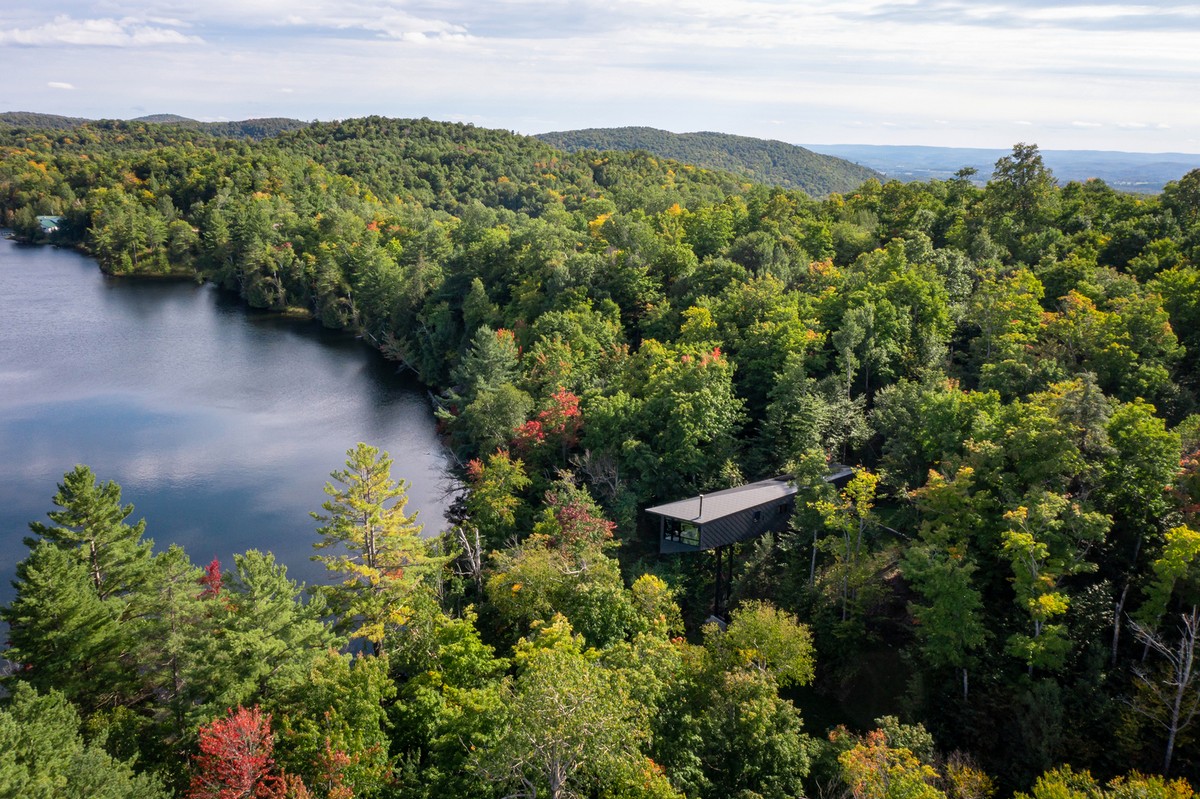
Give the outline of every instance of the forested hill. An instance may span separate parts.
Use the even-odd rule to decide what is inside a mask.
[[[272,137],[284,132],[304,127],[310,123],[288,118],[262,118],[237,121],[203,122],[172,114],[154,114],[135,119],[128,122],[173,125],[200,131],[216,137],[262,139]],[[96,120],[30,112],[0,112],[0,128],[9,127],[36,130],[68,130],[96,123]]]
[[[396,119],[377,116],[329,123],[316,123],[278,138],[271,144],[289,155],[306,157],[341,175],[348,176],[381,197],[415,200],[426,206],[452,211],[462,205],[479,204],[523,212],[536,216],[562,203],[568,207],[585,206],[605,196],[622,212],[638,208],[657,212],[677,202],[689,205],[737,191],[742,181],[731,173],[692,167],[640,153],[622,153],[615,157],[595,157],[565,153],[538,139],[506,131],[425,119]]]
[[[713,132],[675,133],[648,127],[623,127],[619,128],[596,128],[538,134],[537,138],[571,152],[583,149],[628,151],[643,150],[656,155],[707,168],[726,170],[746,177],[756,182],[802,190],[813,196],[821,197],[833,192],[844,193],[852,190],[868,179],[882,177],[878,172],[837,157],[827,156],[785,142]]]

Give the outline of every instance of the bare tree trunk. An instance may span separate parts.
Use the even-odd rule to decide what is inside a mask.
[[[1167,668],[1163,677],[1158,677],[1141,666],[1135,667],[1135,673],[1151,702],[1148,707],[1144,702],[1134,702],[1134,709],[1159,724],[1167,733],[1163,764],[1164,775],[1169,773],[1174,747],[1179,733],[1189,726],[1200,709],[1200,694],[1197,690],[1197,675],[1195,665],[1197,645],[1200,641],[1200,607],[1193,607],[1190,613],[1181,614],[1182,623],[1178,645],[1171,645],[1160,636],[1134,622],[1130,623],[1135,635],[1144,642],[1148,650],[1153,650],[1165,659]]]
[[[1130,580],[1128,578],[1119,598],[1114,607],[1113,624],[1113,630],[1111,646],[1111,665],[1115,667],[1117,662],[1119,641],[1121,629],[1121,620],[1130,584]]]
[[[478,528],[472,525],[471,530],[473,535],[469,537],[467,530],[460,524],[455,529],[456,534],[463,551],[462,560],[466,562],[467,569],[466,574],[471,577],[478,591],[482,592],[482,552],[483,546]]]

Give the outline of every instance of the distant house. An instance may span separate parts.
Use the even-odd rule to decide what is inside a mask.
[[[778,532],[786,529],[794,508],[794,497],[798,490],[788,474],[741,486],[647,508],[646,512],[660,517],[660,552],[666,554],[717,549],[737,542],[751,540],[769,532]],[[822,479],[842,486],[854,474],[851,468],[837,463],[831,473]]]
[[[40,215],[36,217],[43,235],[50,235],[58,232],[63,217],[59,216],[45,215]]]

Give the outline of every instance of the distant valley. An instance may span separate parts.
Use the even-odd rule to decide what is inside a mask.
[[[1190,170],[1200,167],[1200,154],[1166,153],[1134,153],[1114,151],[1072,150],[1040,150],[1043,161],[1061,184],[1098,178],[1118,190],[1143,193],[1159,193],[1167,182],[1177,180]],[[965,166],[977,169],[976,181],[982,184],[990,177],[997,159],[1009,154],[1009,150],[996,149],[915,146],[811,144],[804,146],[813,151],[839,157],[881,172],[889,178],[907,182],[949,178]]]

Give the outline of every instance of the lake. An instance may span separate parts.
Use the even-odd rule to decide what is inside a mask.
[[[144,517],[157,549],[180,543],[198,566],[218,557],[225,568],[233,567],[231,555],[253,548],[273,551],[294,579],[324,582],[324,567],[310,561],[317,523],[309,516],[326,498],[322,489],[332,470],[343,467],[347,450],[360,440],[391,452],[394,477],[410,481],[408,511],[417,510],[427,536],[441,530],[454,481],[448,475],[449,458],[438,438],[426,390],[355,337],[322,329],[318,324],[255,311],[209,284],[105,277],[94,261],[69,250],[22,245],[0,238],[0,602],[11,601],[15,564],[28,553],[22,541],[31,520],[46,520],[58,482],[78,463],[89,465],[100,478],[121,484],[124,502],[136,505],[131,521]]]

